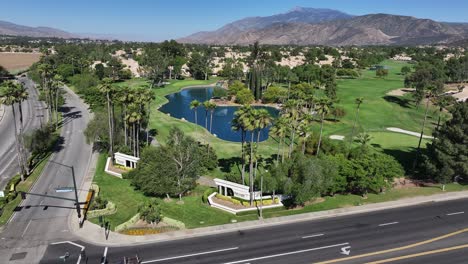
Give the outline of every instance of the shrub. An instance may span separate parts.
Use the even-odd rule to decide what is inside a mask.
[[[265,91],[262,98],[264,103],[277,103],[279,102],[286,97],[287,97],[287,90],[283,88],[275,86],[269,86]]]
[[[255,99],[253,94],[251,90],[247,89],[243,89],[239,91],[236,96],[236,102],[243,105],[252,103]]]
[[[202,196],[202,199],[203,203],[208,203],[208,198],[212,193],[216,192],[216,189],[214,188],[209,188],[205,190]]]
[[[218,87],[215,87],[213,91],[213,97],[218,98],[222,98],[227,97],[228,93],[226,89]]]

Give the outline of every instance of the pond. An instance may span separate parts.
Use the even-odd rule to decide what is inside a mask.
[[[195,111],[190,108],[190,104],[194,99],[203,102],[209,100],[212,96],[214,88],[212,87],[197,87],[182,90],[179,92],[171,94],[166,96],[169,102],[162,106],[159,110],[172,116],[179,119],[183,118],[190,122],[195,123]],[[241,142],[241,133],[231,130],[231,122],[234,116],[234,112],[240,107],[234,106],[217,106],[213,115],[213,120],[211,133],[224,140],[236,142]],[[201,105],[197,110],[197,124],[205,128],[205,121],[207,121],[209,131],[210,121],[210,112],[205,116],[205,108]],[[277,116],[279,111],[277,109],[270,107],[263,107],[259,106],[254,108],[264,108],[268,110],[273,117]],[[260,131],[260,140],[263,141],[267,139],[269,128],[266,128]],[[247,132],[247,138],[250,139],[250,134]]]

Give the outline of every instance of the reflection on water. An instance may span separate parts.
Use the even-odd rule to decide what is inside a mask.
[[[170,101],[159,109],[164,113],[168,113],[172,116],[179,119],[183,118],[195,124],[195,111],[189,107],[192,100],[196,100],[203,102],[208,100],[212,97],[213,91],[212,87],[192,88],[183,90],[177,93],[171,94],[165,97]],[[236,132],[231,129],[231,123],[234,113],[239,107],[227,106],[218,106],[215,110],[213,116],[213,122],[212,133],[218,137],[225,140],[239,142],[241,141],[241,136],[240,132]],[[209,130],[210,118],[210,113],[206,111],[204,107],[200,106],[197,110],[197,123],[204,127],[207,122]],[[268,139],[268,128],[261,130],[260,137],[261,141]],[[278,114],[278,110],[270,107],[264,107],[269,111],[272,116],[276,117]],[[249,134],[247,138],[251,138]]]

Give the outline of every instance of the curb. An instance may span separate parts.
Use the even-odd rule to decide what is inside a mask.
[[[92,233],[98,233],[101,238],[93,240],[90,236],[89,232],[74,228],[70,229],[77,237],[86,242],[100,246],[117,246],[122,247],[149,244],[191,238],[255,229],[302,222],[316,220],[374,212],[398,208],[400,208],[437,202],[441,202],[468,198],[468,191],[461,191],[427,196],[423,196],[400,199],[400,200],[356,206],[347,208],[341,208],[323,211],[271,218],[267,219],[241,222],[237,223],[214,226],[170,232],[156,235],[140,236],[128,236],[110,231],[109,240],[105,242],[103,238],[104,230],[90,222],[85,223],[85,225],[92,225]]]
[[[0,123],[1,123],[5,114],[5,108],[3,104],[0,104]]]

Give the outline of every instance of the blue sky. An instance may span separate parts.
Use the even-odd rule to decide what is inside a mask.
[[[148,40],[161,40],[182,37],[192,33],[204,30],[213,30],[229,22],[249,16],[265,16],[285,12],[296,6],[336,9],[350,14],[359,15],[374,13],[385,13],[407,15],[423,18],[428,18],[440,21],[459,22],[468,22],[468,0],[333,0],[203,0],[133,0],[129,1],[115,0],[12,0],[0,0],[0,20],[31,26],[49,26],[77,33],[89,33],[117,35],[133,39]]]

